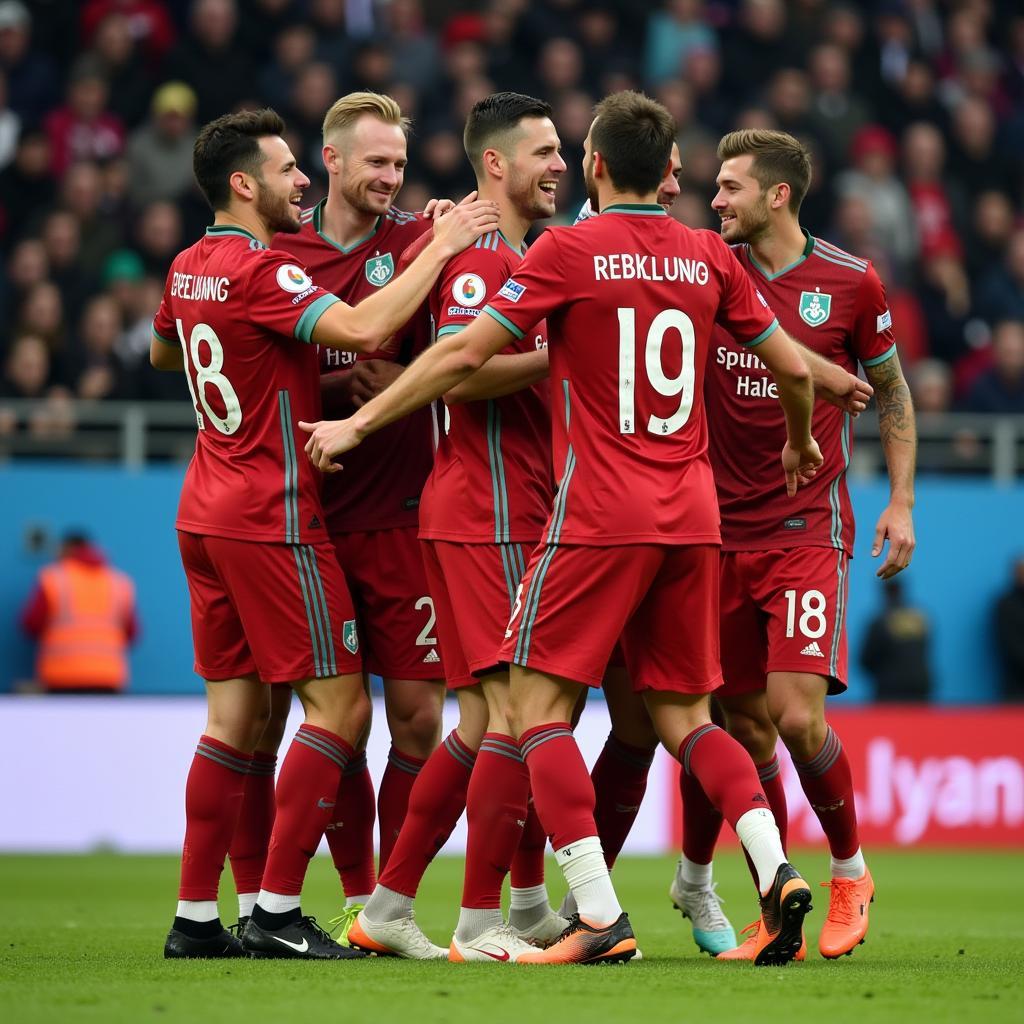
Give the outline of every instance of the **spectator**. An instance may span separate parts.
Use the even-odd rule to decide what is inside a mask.
[[[67,352],[63,297],[56,285],[49,281],[45,281],[31,287],[27,293],[20,309],[17,329],[17,333],[27,333],[43,340],[49,350],[51,357],[61,357]]]
[[[45,128],[51,144],[51,169],[57,177],[61,177],[73,162],[84,160],[104,161],[118,155],[124,146],[124,129],[121,120],[106,109],[110,90],[95,61],[83,57],[71,71],[65,105],[52,111],[45,120]]]
[[[951,409],[953,393],[952,388],[953,378],[952,371],[948,364],[936,359],[922,359],[915,364],[908,374],[915,410],[921,417],[934,417],[944,414]]]
[[[970,320],[972,299],[969,280],[963,261],[961,248],[955,237],[949,237],[942,246],[933,251],[931,257],[922,267],[922,278],[917,290],[926,326],[930,354],[950,364],[954,363],[967,353],[968,345],[968,331]]]
[[[803,71],[795,68],[783,68],[773,75],[767,86],[766,99],[768,108],[775,120],[777,128],[798,137],[806,137],[814,133],[815,129],[811,116],[812,102],[812,93],[810,80]]]
[[[64,536],[56,563],[43,568],[20,617],[23,630],[38,641],[35,678],[44,692],[61,694],[114,693],[125,690],[129,682],[128,649],[138,636],[134,585],[128,576],[108,564],[103,555],[83,531],[71,531]]]
[[[21,129],[21,117],[9,107],[6,75],[0,69],[0,171],[9,166],[14,159],[17,150]]]
[[[83,268],[100,266],[103,262],[123,241],[123,226],[114,218],[109,217],[103,208],[104,194],[103,176],[98,166],[93,162],[82,161],[74,164],[69,168],[62,183],[61,196],[63,208],[74,215],[78,222],[81,238],[81,244],[78,258]]]
[[[989,190],[977,196],[972,213],[972,223],[967,245],[968,265],[972,281],[977,283],[1004,261],[1009,243],[1014,233],[1015,211],[1006,193],[995,190]]]
[[[161,86],[153,96],[150,118],[130,138],[127,149],[131,201],[138,208],[158,199],[175,200],[193,188],[192,153],[196,135],[194,117],[197,103],[195,94],[189,86],[181,82],[168,82]]]
[[[147,273],[165,279],[171,263],[184,244],[182,218],[177,206],[167,201],[155,201],[142,210],[136,230],[137,247]]]
[[[860,654],[860,663],[874,681],[876,702],[924,702],[930,700],[932,683],[929,660],[930,624],[924,612],[905,603],[902,579],[892,577],[883,584],[883,608],[868,625]]]
[[[115,11],[109,14],[100,22],[94,38],[92,53],[109,88],[109,109],[127,126],[136,126],[143,117],[153,89],[153,80],[133,34],[130,20],[124,13]]]
[[[7,324],[10,320],[13,313],[21,304],[25,295],[30,288],[48,279],[49,271],[49,264],[45,248],[38,238],[26,238],[14,247],[7,264],[7,275],[0,275],[0,323]],[[0,334],[0,350],[4,337]]]
[[[296,79],[303,68],[314,61],[316,50],[316,38],[311,27],[302,23],[293,23],[275,38],[272,57],[264,64],[259,80],[261,93],[268,104],[278,110],[287,109]]]
[[[985,191],[994,189],[1016,197],[1019,193],[1019,185],[1012,159],[998,144],[996,118],[984,101],[969,96],[957,106],[953,116],[950,172],[972,198]]]
[[[127,372],[116,347],[122,331],[122,321],[118,304],[112,296],[100,293],[87,303],[80,320],[74,355],[74,387],[77,397],[87,400],[123,399],[129,397]]]
[[[786,7],[781,0],[742,0],[737,23],[724,34],[722,50],[722,65],[725,70],[724,88],[729,97],[736,102],[747,101],[779,68],[796,67],[803,65],[803,56],[798,45],[788,32]]]
[[[0,69],[7,77],[9,105],[26,127],[34,129],[40,125],[43,117],[56,101],[59,94],[59,79],[56,67],[47,55],[35,52],[30,48],[32,20],[27,7],[19,0],[1,0],[0,5]]]
[[[49,441],[66,439],[74,429],[74,422],[68,404],[67,388],[53,382],[51,378],[51,357],[45,340],[28,333],[16,338],[9,350],[0,381],[0,398],[35,400],[36,405],[25,420],[24,433],[34,440]],[[10,435],[19,431],[19,418],[11,409],[0,404],[0,435]]]
[[[391,0],[384,12],[386,31],[380,39],[392,56],[397,81],[407,84],[420,93],[428,92],[433,86],[439,74],[440,66],[440,57],[436,41],[426,29],[421,0]]]
[[[851,61],[849,55],[838,45],[827,43],[816,47],[811,51],[809,63],[811,87],[813,92],[812,118],[818,134],[823,138],[830,163],[835,164],[846,154],[855,133],[870,120],[868,107],[859,95],[852,91]]]
[[[991,268],[987,274],[983,274],[977,289],[976,306],[979,315],[989,324],[1008,318],[1024,320],[1024,227],[1014,232],[1008,243],[1002,266]]]
[[[978,375],[971,388],[964,406],[967,411],[998,414],[1024,414],[1024,320],[1003,320],[994,326],[992,341],[992,366]]]
[[[937,126],[945,135],[949,119],[945,108],[936,97],[936,83],[933,69],[922,60],[916,59],[909,63],[905,74],[893,90],[886,94],[884,104],[880,106],[879,115],[885,126],[897,136],[901,136],[908,125],[915,122],[924,122]]]
[[[1003,677],[1002,699],[1009,701],[1024,701],[1024,557],[1018,557],[1012,567],[1012,580],[1009,588],[1000,595],[995,606],[995,628],[997,649],[1002,663]]]
[[[81,28],[83,40],[88,44],[100,26],[111,14],[115,13],[127,19],[135,40],[144,50],[151,61],[158,63],[172,46],[175,38],[174,25],[166,4],[161,0],[86,0],[82,5]]]
[[[683,76],[690,53],[699,50],[718,50],[717,36],[707,22],[703,0],[666,0],[661,10],[649,16],[644,62],[644,80],[655,87],[666,80]]]
[[[58,209],[49,214],[42,226],[41,235],[49,264],[49,279],[57,288],[71,320],[75,319],[96,284],[94,270],[82,260],[81,235],[81,224],[71,211]]]

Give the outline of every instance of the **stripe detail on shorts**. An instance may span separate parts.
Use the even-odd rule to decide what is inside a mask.
[[[549,544],[537,564],[527,593],[513,658],[514,664],[525,665],[528,657],[534,623],[538,613],[544,579],[558,548],[558,544]]]
[[[348,761],[348,756],[345,750],[333,740],[319,732],[313,732],[302,726],[296,733],[293,740],[319,752],[337,765],[344,771]]]
[[[825,741],[821,750],[810,761],[805,763],[794,761],[794,768],[801,774],[811,776],[821,776],[831,769],[842,752],[842,746],[838,737],[829,725]]]
[[[848,570],[848,560],[845,552],[839,550],[837,560],[837,588],[836,605],[834,611],[834,629],[829,658],[829,674],[833,677],[837,677],[840,644],[844,625],[846,594],[846,582]]]
[[[517,744],[510,739],[499,734],[487,734],[481,744],[480,753],[486,752],[502,756],[517,762],[522,762],[523,759]]]
[[[687,775],[691,775],[690,762],[692,751],[695,745],[702,737],[710,732],[720,728],[712,723],[708,723],[693,732],[686,743],[683,755],[683,769]]]
[[[491,476],[493,500],[494,504],[495,543],[508,543],[510,538],[508,495],[505,477],[504,462],[501,447],[501,412],[495,400],[487,400],[487,435],[488,457]]]
[[[549,741],[561,738],[573,738],[572,729],[564,725],[554,725],[535,732],[526,739],[521,746],[521,755],[524,760],[540,746]]]
[[[283,389],[278,391],[279,411],[281,427],[284,473],[284,543],[295,544],[299,543],[298,487],[298,471],[292,423],[293,423],[289,391]]]
[[[309,545],[297,545],[292,548],[296,563],[300,587],[305,605],[310,635],[315,678],[337,675],[337,663],[331,627],[329,611],[318,567],[315,550]]]
[[[525,560],[521,545],[512,543],[497,544],[502,561],[509,600],[509,606],[510,614],[515,601],[515,596],[525,571]]]
[[[251,760],[240,757],[200,740],[196,749],[196,754],[238,773],[245,775],[250,773]]]

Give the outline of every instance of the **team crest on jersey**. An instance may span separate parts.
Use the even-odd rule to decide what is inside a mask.
[[[829,319],[831,308],[831,295],[817,290],[813,292],[802,291],[799,304],[799,313],[801,317],[809,326],[814,327],[822,325]]]
[[[365,275],[368,282],[377,287],[383,287],[394,275],[394,264],[391,252],[380,255],[376,255],[365,262]]]
[[[344,621],[342,632],[342,639],[345,647],[350,653],[355,654],[358,652],[359,644],[356,622],[354,619]]]
[[[452,294],[457,304],[464,307],[474,307],[480,304],[485,296],[485,286],[481,277],[472,273],[468,273],[459,276],[455,281],[452,288]]]

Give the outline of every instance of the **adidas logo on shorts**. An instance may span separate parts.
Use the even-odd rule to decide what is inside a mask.
[[[440,659],[437,651],[432,649],[423,657],[423,663],[428,664],[440,663]]]
[[[802,655],[824,658],[824,655],[816,641],[812,641],[799,653]]]

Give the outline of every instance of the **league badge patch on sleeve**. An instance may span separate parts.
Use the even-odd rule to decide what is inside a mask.
[[[472,308],[480,304],[485,296],[485,284],[481,277],[472,273],[468,273],[459,276],[455,281],[452,288],[452,294],[455,301],[459,306]]]
[[[891,313],[888,309],[876,317],[876,333],[881,333],[891,328],[892,322]]]
[[[510,278],[498,292],[498,296],[508,299],[513,302],[518,302],[527,287]]]
[[[298,294],[312,287],[313,283],[309,276],[299,267],[293,264],[287,264],[278,268],[276,275],[277,284],[288,293]]]

